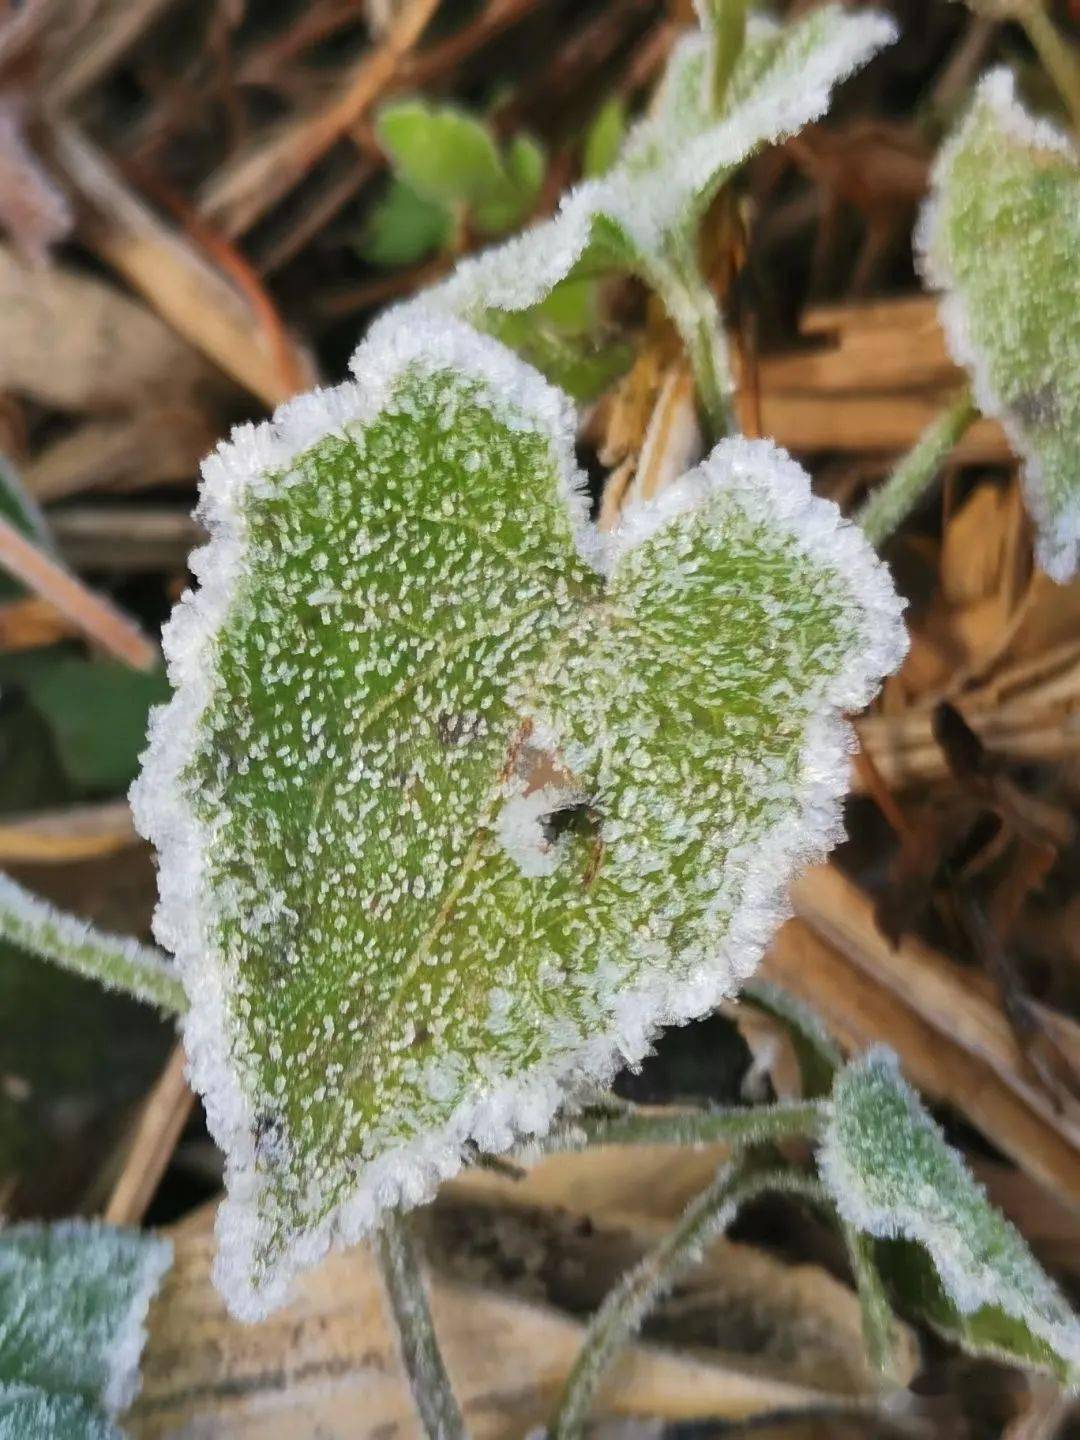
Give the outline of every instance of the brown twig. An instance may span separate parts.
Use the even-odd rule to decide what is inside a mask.
[[[172,1156],[194,1102],[194,1096],[186,1081],[184,1047],[177,1042],[162,1073],[147,1097],[136,1125],[126,1157],[103,1213],[106,1222],[118,1225],[138,1225],[143,1218]]]
[[[23,536],[10,522],[0,516],[0,568],[54,606],[88,639],[121,661],[137,669],[152,670],[159,662],[160,656],[156,645],[121,611],[85,585]]]

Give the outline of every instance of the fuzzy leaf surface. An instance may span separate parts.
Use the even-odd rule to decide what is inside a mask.
[[[57,1398],[56,1411],[79,1419],[79,1401],[110,1416],[128,1406],[137,1389],[139,1359],[145,1337],[144,1324],[149,1304],[171,1260],[171,1246],[165,1241],[136,1232],[84,1221],[69,1221],[52,1225],[22,1224],[0,1231],[0,1386],[0,1417],[24,1387]],[[100,1433],[112,1433],[103,1424]]]
[[[83,1440],[123,1440],[122,1432],[107,1418],[77,1397],[51,1394],[36,1388],[0,1384],[0,1440]]]
[[[726,441],[706,464],[603,538],[588,521],[569,402],[495,340],[408,308],[383,318],[353,360],[358,383],[298,401],[260,431],[242,431],[207,464],[201,510],[215,540],[197,561],[203,588],[180,606],[165,640],[177,696],[155,720],[145,771],[134,795],[138,822],[161,851],[158,939],[177,954],[192,1001],[185,1032],[193,1074],[229,1163],[217,1277],[234,1309],[258,1315],[283,1297],[289,1275],[336,1242],[364,1234],[387,1205],[416,1203],[459,1166],[468,1141],[493,1151],[546,1128],[571,1082],[606,1080],[624,1056],[641,1056],[657,1024],[703,1013],[752,969],[779,915],[789,871],[836,839],[849,736],[839,711],[860,708],[905,649],[897,596],[861,534],[810,493],[805,473],[767,442]]]
[[[900,1289],[932,1321],[972,1349],[1048,1370],[1074,1385],[1080,1380],[1080,1323],[1014,1227],[988,1202],[984,1192],[899,1073],[894,1056],[877,1049],[845,1067],[836,1081],[832,1112],[820,1158],[822,1176],[843,1218],[863,1233],[893,1243],[885,1248],[886,1267],[902,1278]],[[903,1242],[901,1253],[888,1254],[897,1242]]]
[[[983,80],[967,116],[942,151],[934,171],[932,196],[924,211],[917,236],[928,281],[943,292],[941,318],[955,360],[969,369],[980,408],[1002,422],[1024,465],[1025,498],[1036,524],[1038,561],[1053,578],[1064,582],[1076,573],[1080,559],[1080,183],[1080,153],[1062,133],[1028,115],[1016,99],[1011,73],[998,69]]]

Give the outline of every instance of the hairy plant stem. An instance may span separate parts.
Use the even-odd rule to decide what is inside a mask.
[[[1061,32],[1047,12],[1046,6],[1039,0],[1029,0],[1029,3],[1019,4],[1013,10],[1016,19],[1023,27],[1045,70],[1062,97],[1076,135],[1080,137],[1080,59],[1070,42]]]
[[[778,1192],[804,1196],[818,1203],[827,1203],[820,1182],[803,1172],[777,1167],[766,1169],[725,1166],[711,1185],[693,1200],[672,1232],[634,1267],[607,1296],[590,1325],[547,1434],[550,1440],[580,1440],[591,1406],[609,1364],[624,1344],[637,1332],[650,1309],[699,1258],[704,1247],[729,1226],[742,1206],[766,1193]]]
[[[706,103],[714,116],[719,116],[722,111],[729,81],[744,44],[746,28],[747,0],[696,0],[703,29],[708,37],[708,63],[705,80],[707,86]]]
[[[976,417],[978,412],[969,390],[965,389],[949,408],[930,424],[914,446],[862,507],[855,518],[872,544],[879,548],[914,508],[936,478],[942,463]]]
[[[179,1017],[187,1010],[187,996],[173,966],[161,953],[132,939],[98,931],[88,921],[60,911],[5,876],[0,874],[0,939],[83,977],[94,979],[107,989],[121,991]]]
[[[542,1145],[543,1152],[570,1151],[605,1145],[690,1145],[727,1142],[734,1146],[769,1143],[794,1138],[816,1138],[828,1115],[822,1103],[810,1102],[783,1102],[768,1106],[731,1107],[712,1110],[667,1109],[642,1112],[632,1107],[619,1114],[577,1117],[558,1127]]]
[[[727,347],[719,307],[694,255],[687,249],[656,268],[647,278],[663,301],[669,317],[679,333],[693,374],[698,401],[707,434],[706,439],[711,444],[737,429],[730,402],[732,383],[727,358]]]
[[[392,1211],[386,1214],[375,1240],[374,1248],[399,1340],[402,1358],[416,1408],[428,1440],[467,1440],[467,1432],[438,1345],[416,1246],[406,1217]]]
[[[900,1383],[897,1364],[897,1334],[895,1320],[874,1256],[872,1238],[844,1222],[843,1231],[859,1299],[863,1337],[871,1365],[887,1385],[894,1386]]]

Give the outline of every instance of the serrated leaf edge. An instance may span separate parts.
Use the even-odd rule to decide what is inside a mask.
[[[969,373],[979,410],[1000,422],[1013,449],[1022,461],[1021,474],[1025,503],[1036,524],[1036,552],[1039,564],[1052,579],[1063,584],[1074,576],[1080,563],[1080,501],[1068,513],[1053,513],[1044,489],[1041,459],[1008,406],[1001,399],[990,372],[990,363],[972,339],[968,310],[956,284],[956,278],[938,242],[945,185],[954,160],[966,144],[968,132],[981,106],[989,106],[1003,133],[1025,145],[1065,156],[1080,164],[1080,154],[1066,134],[1044,119],[1032,116],[1017,99],[1014,74],[1005,66],[989,71],[979,83],[965,117],[939,151],[931,172],[931,188],[918,217],[913,238],[917,266],[928,288],[938,291],[938,310],[949,353],[955,364]]]
[[[546,1130],[569,1092],[581,1082],[606,1082],[621,1065],[643,1057],[659,1024],[684,1022],[712,1008],[755,966],[772,932],[788,913],[785,884],[795,866],[819,859],[842,834],[840,811],[854,738],[840,711],[866,704],[883,674],[898,665],[907,647],[899,600],[886,570],[857,528],[842,520],[834,504],[812,496],[805,471],[769,441],[735,439],[722,442],[709,460],[659,499],[633,509],[616,532],[603,539],[587,519],[575,461],[570,402],[504,347],[467,327],[408,305],[383,317],[353,359],[358,382],[292,402],[263,427],[243,427],[205,463],[200,513],[213,538],[192,562],[202,589],[185,594],[164,632],[163,644],[176,694],[153,718],[143,774],[131,792],[136,825],[159,848],[160,870],[155,935],[177,958],[192,1003],[184,1030],[193,1082],[204,1096],[210,1130],[226,1155],[226,1198],[218,1212],[215,1280],[238,1317],[260,1319],[285,1300],[292,1277],[321,1258],[331,1246],[354,1243],[373,1228],[382,1209],[423,1203],[442,1180],[460,1171],[465,1144],[496,1152]],[[226,978],[208,942],[211,925],[203,883],[205,857],[214,842],[184,800],[180,778],[193,753],[200,717],[210,701],[213,638],[227,617],[243,552],[242,490],[286,473],[290,461],[326,434],[377,413],[403,368],[419,359],[437,369],[452,365],[490,385],[498,411],[522,424],[549,427],[580,549],[603,574],[659,527],[703,501],[717,486],[737,493],[743,506],[842,576],[866,615],[866,644],[855,647],[822,698],[822,712],[807,724],[801,761],[805,784],[802,807],[752,848],[742,907],[732,918],[727,947],[733,963],[708,965],[688,984],[661,974],[618,998],[613,1025],[577,1051],[460,1105],[440,1131],[427,1134],[368,1165],[356,1190],[294,1243],[271,1278],[256,1286],[252,1278],[261,1237],[252,1102],[241,1089],[226,1028]]]
[[[839,1144],[833,1123],[826,1125],[817,1165],[841,1217],[859,1230],[880,1239],[902,1238],[915,1242],[928,1252],[950,1300],[962,1314],[971,1315],[984,1306],[996,1307],[1022,1323],[1076,1369],[1075,1385],[1080,1386],[1080,1322],[1073,1316],[1071,1324],[1055,1321],[1033,1305],[1019,1303],[1015,1293],[1001,1293],[986,1270],[972,1270],[957,1262],[921,1209],[896,1203],[889,1214],[873,1213],[861,1202],[862,1186],[859,1174]],[[992,1209],[984,1187],[972,1175],[958,1151],[947,1142],[940,1127],[925,1110],[915,1090],[903,1079],[896,1054],[885,1046],[875,1046],[848,1066],[865,1069],[883,1068],[903,1098],[914,1126],[936,1133],[962,1186],[978,1191]],[[1044,1281],[1043,1295],[1050,1304],[1068,1308],[1059,1290],[1033,1261]],[[1027,1249],[1026,1241],[1003,1215],[1002,1222]]]

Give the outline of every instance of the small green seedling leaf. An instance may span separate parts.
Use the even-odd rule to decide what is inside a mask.
[[[582,172],[587,179],[597,178],[606,173],[615,163],[624,140],[627,124],[626,107],[621,97],[616,94],[605,100],[594,116],[585,135],[582,156]]]
[[[161,1239],[92,1222],[70,1221],[53,1225],[23,1224],[0,1231],[0,1434],[111,1437],[119,1433],[107,1422],[130,1404],[138,1388],[138,1365],[145,1338],[145,1322],[149,1306],[172,1259],[171,1244]],[[17,1429],[17,1422],[40,1417],[42,1429]]]
[[[678,291],[678,276],[695,244],[698,221],[731,172],[764,144],[790,135],[826,110],[833,87],[896,36],[893,22],[876,12],[849,12],[832,3],[782,28],[760,18],[750,22],[745,43],[728,84],[720,114],[715,116],[706,100],[707,37],[699,31],[688,33],[674,49],[653,113],[630,129],[616,164],[600,177],[587,180],[564,199],[557,218],[462,266],[453,279],[427,298],[479,325],[490,309],[526,310],[568,275],[630,269],[671,296]]]
[[[184,1029],[194,1078],[227,1161],[227,1199],[219,1217],[218,1283],[241,1315],[265,1314],[299,1266],[371,1229],[386,1206],[416,1203],[459,1166],[467,1142],[494,1152],[547,1127],[572,1080],[606,1081],[623,1057],[640,1058],[658,1024],[703,1014],[750,972],[783,909],[787,876],[837,837],[850,738],[840,711],[861,708],[906,648],[898,597],[862,534],[811,493],[804,472],[768,442],[725,441],[706,463],[604,537],[590,524],[569,401],[493,339],[406,306],[381,319],[352,362],[357,382],[298,400],[263,428],[242,430],[206,464],[201,510],[214,541],[195,562],[204,586],[182,603],[165,636],[176,697],[153,721],[145,771],[133,793],[138,825],[160,848],[159,939],[177,955],[192,1002]]]
[[[358,247],[360,257],[372,265],[392,267],[414,264],[447,247],[453,235],[453,217],[448,207],[442,202],[425,198],[396,176],[391,178],[386,191],[368,213]]]
[[[503,154],[486,124],[453,106],[435,107],[417,99],[388,105],[378,114],[377,133],[398,177],[419,196],[453,211],[462,208],[481,234],[501,234],[520,225],[534,205],[543,177],[546,162],[541,148],[527,136],[514,137]]]
[[[820,1156],[821,1174],[843,1218],[859,1231],[887,1242],[902,1242],[902,1247],[885,1246],[888,1269],[906,1274],[900,1293],[915,1297],[925,1315],[974,1351],[989,1353],[1051,1371],[1068,1384],[1080,1384],[1080,1323],[1012,1225],[988,1203],[986,1196],[899,1073],[894,1056],[877,1049],[849,1065],[840,1073],[834,1092],[832,1114]]]
[[[0,453],[0,517],[7,520],[26,536],[48,551],[53,550],[53,542],[43,513],[24,487],[16,469],[4,455]],[[4,573],[0,573],[0,600],[21,593],[21,587]]]
[[[953,357],[970,371],[979,408],[1000,420],[1024,465],[1025,500],[1036,524],[1038,561],[1053,578],[1064,582],[1076,573],[1080,558],[1080,284],[1080,153],[1062,133],[1028,115],[1015,98],[1012,74],[997,69],[982,80],[971,109],[937,159],[932,192],[916,235],[929,284],[942,291],[941,318]]]

